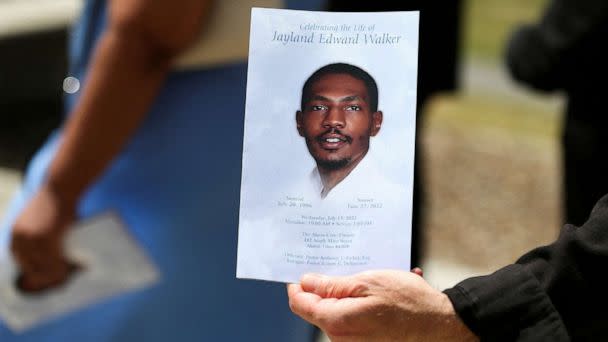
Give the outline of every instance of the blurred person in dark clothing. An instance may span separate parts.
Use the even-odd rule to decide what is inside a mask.
[[[458,50],[460,38],[460,21],[462,1],[458,0],[443,1],[427,0],[390,1],[386,0],[366,1],[331,0],[328,9],[332,11],[359,12],[392,11],[420,11],[420,29],[418,70],[417,107],[417,127],[414,174],[414,187],[412,219],[412,242],[411,265],[419,265],[423,256],[424,230],[424,204],[425,194],[423,186],[424,180],[423,169],[424,157],[421,144],[421,137],[423,124],[422,113],[427,100],[433,95],[443,91],[454,91],[457,87],[457,70],[459,58]]]
[[[546,92],[559,90],[564,91],[567,96],[567,104],[562,139],[563,151],[565,222],[580,225],[587,219],[588,211],[601,196],[608,192],[608,159],[603,156],[608,149],[608,140],[604,138],[608,116],[606,112],[605,98],[608,91],[608,50],[605,46],[608,35],[608,0],[552,0],[549,4],[538,23],[525,25],[516,30],[512,36],[507,49],[507,64],[513,77],[518,81],[535,89]]]

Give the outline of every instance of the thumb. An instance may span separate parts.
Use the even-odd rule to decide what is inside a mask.
[[[418,276],[423,277],[423,270],[421,268],[417,267],[416,267],[412,269],[411,272],[418,275]]]
[[[318,274],[309,273],[302,276],[300,285],[305,292],[312,292],[323,298],[332,298],[361,297],[366,296],[368,286],[359,279],[355,277],[334,277]]]

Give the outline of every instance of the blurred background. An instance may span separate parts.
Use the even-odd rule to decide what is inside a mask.
[[[559,95],[549,97],[537,95],[514,84],[505,71],[503,52],[507,37],[518,23],[536,21],[546,1],[542,0],[466,0],[464,4],[460,66],[460,90],[455,94],[435,96],[424,108],[426,120],[423,131],[426,183],[428,194],[426,217],[426,257],[423,265],[429,281],[439,288],[445,288],[470,275],[486,273],[513,261],[525,251],[554,240],[561,225],[561,166],[559,158],[562,99]],[[62,86],[66,73],[66,56],[67,28],[76,17],[81,4],[79,0],[0,0],[0,217],[17,186],[28,159],[45,138],[60,122]]]
[[[425,108],[426,121],[423,134],[426,163],[426,178],[428,193],[426,216],[427,229],[425,269],[431,283],[440,288],[448,287],[470,275],[485,274],[514,261],[526,251],[555,239],[562,224],[560,143],[563,97],[538,95],[515,84],[508,76],[504,60],[506,42],[514,27],[525,22],[536,22],[547,2],[543,0],[465,0],[464,5],[461,50],[460,91],[454,95],[434,97]]]
[[[8,202],[16,189],[22,173],[29,159],[53,128],[59,126],[61,115],[62,85],[67,69],[67,34],[69,25],[75,20],[82,4],[80,0],[0,0],[0,217],[2,217]]]

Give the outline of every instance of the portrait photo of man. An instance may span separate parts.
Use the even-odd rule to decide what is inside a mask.
[[[370,148],[370,142],[381,130],[383,114],[378,108],[378,87],[375,80],[368,72],[354,65],[343,63],[332,63],[324,66],[315,71],[305,82],[302,89],[301,107],[296,113],[296,124],[299,135],[305,139],[308,151],[317,165],[310,174],[311,185],[322,199],[336,192],[353,191],[352,187],[360,188],[367,183],[373,183],[378,179],[376,167],[366,157]],[[350,178],[359,179],[351,182]]]
[[[410,239],[413,169],[415,153],[419,12],[337,13],[256,9],[252,19],[250,47],[247,74],[245,113],[243,127],[237,273],[237,277],[297,283],[303,271],[344,275],[373,268],[406,268],[410,258]],[[349,41],[356,34],[340,27],[342,22],[364,23],[369,36],[387,34],[401,37],[399,42],[371,44],[363,40]],[[288,42],[272,40],[277,34],[302,37],[317,37],[309,42],[289,37]],[[226,141],[234,142],[228,138],[239,134],[226,131]],[[226,93],[226,99],[233,100],[235,95]]]

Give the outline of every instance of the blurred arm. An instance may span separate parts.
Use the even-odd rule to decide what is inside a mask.
[[[177,4],[168,0],[110,0],[108,29],[101,36],[91,61],[89,74],[80,99],[67,121],[57,153],[49,168],[45,181],[16,219],[12,229],[11,249],[22,272],[17,284],[24,291],[39,291],[63,283],[74,269],[67,260],[63,248],[63,236],[75,217],[78,200],[86,189],[104,170],[110,162],[121,150],[143,119],[169,70],[173,58],[189,45],[197,35],[210,1],[194,0],[182,0]]]
[[[183,0],[178,3],[168,0],[111,0],[109,8],[109,21],[107,29],[100,39],[92,59],[89,75],[80,100],[75,107],[66,125],[62,142],[49,170],[47,184],[68,203],[74,203],[88,186],[99,176],[106,166],[121,149],[144,117],[168,72],[172,59],[189,45],[198,35],[209,1],[193,0]]]

